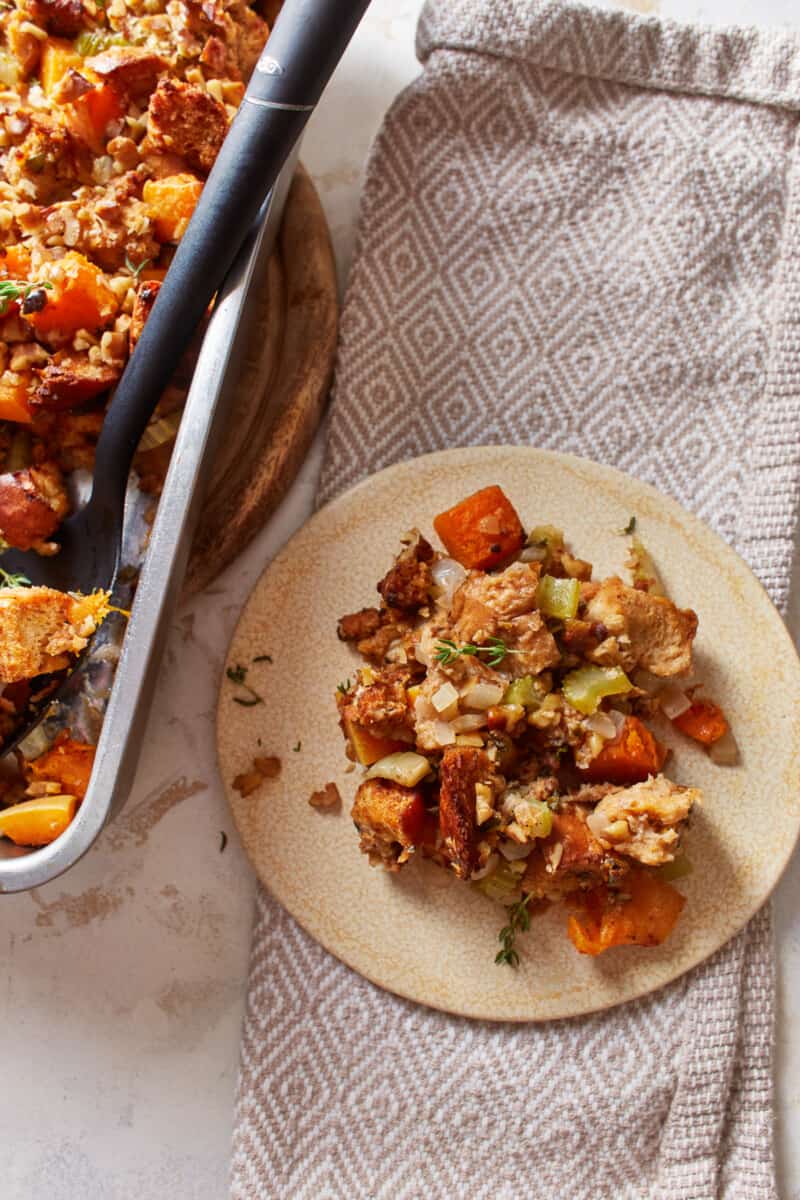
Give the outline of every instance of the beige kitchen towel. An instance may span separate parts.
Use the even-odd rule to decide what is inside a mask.
[[[782,608],[787,603],[800,489],[800,36],[741,29],[713,31],[544,0],[429,0],[419,25],[418,50],[425,71],[390,110],[369,161],[355,258],[345,308],[322,500],[391,462],[437,448],[486,442],[524,442],[594,457],[650,481],[698,513],[748,558]],[[770,915],[766,909],[710,961],[652,997],[597,1016],[530,1027],[471,1022],[427,1010],[376,989],[317,947],[263,891],[259,896],[243,1042],[232,1173],[233,1197],[515,1200],[623,1200],[629,1198],[771,1200],[774,1196],[772,1093],[774,982]]]

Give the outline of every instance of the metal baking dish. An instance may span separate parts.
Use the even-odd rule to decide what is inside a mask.
[[[61,705],[68,710],[55,717],[64,725],[83,700],[82,692],[105,661],[107,700],[95,698],[93,714],[100,730],[91,784],[76,816],[65,832],[46,848],[27,849],[0,840],[0,892],[17,892],[44,884],[66,871],[89,849],[108,820],[120,810],[130,789],[170,619],[179,597],[196,522],[227,405],[237,383],[236,364],[245,347],[250,328],[250,293],[260,284],[276,236],[297,158],[295,149],[265,204],[255,230],[248,236],[222,288],[200,350],[143,564],[137,558],[143,539],[143,498],[130,487],[126,507],[126,540],[130,564],[138,570],[135,599],[126,632],[121,620],[111,623],[103,638],[95,637],[94,661],[83,665],[81,683]],[[118,664],[114,671],[115,640],[122,644]],[[126,601],[124,592],[115,601]]]

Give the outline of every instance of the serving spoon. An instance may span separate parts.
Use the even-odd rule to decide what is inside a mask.
[[[6,550],[0,557],[0,567],[9,575],[23,575],[33,584],[69,591],[112,590],[119,573],[127,482],[134,454],[160,396],[225,276],[363,15],[370,0],[285,0],[189,223],[157,295],[156,301],[109,404],[97,445],[91,493],[85,505],[63,522],[56,535],[61,547],[56,556],[43,557],[31,551]],[[40,700],[29,705],[21,723],[0,747],[0,755],[9,752],[39,724],[54,699],[52,687]],[[79,663],[77,659],[65,673],[62,688]]]

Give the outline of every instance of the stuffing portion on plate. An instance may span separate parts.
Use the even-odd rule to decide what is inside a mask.
[[[366,768],[351,810],[363,851],[372,863],[397,872],[417,853],[430,858],[508,908],[496,962],[517,965],[516,938],[539,908],[561,901],[569,908],[568,934],[579,951],[594,955],[621,944],[658,945],[672,932],[685,900],[669,881],[690,870],[679,849],[700,790],[675,784],[664,771],[668,750],[650,726],[658,716],[707,748],[719,763],[733,760],[735,745],[720,707],[688,685],[698,617],[666,597],[654,564],[629,523],[629,583],[617,576],[594,580],[591,563],[574,555],[560,530],[544,524],[527,532],[503,489],[493,485],[476,493],[433,520],[445,551],[436,550],[416,529],[405,535],[397,559],[377,586],[380,603],[342,617],[337,631],[366,661],[337,688],[336,700],[348,757]]]

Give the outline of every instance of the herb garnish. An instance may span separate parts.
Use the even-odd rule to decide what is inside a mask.
[[[493,637],[488,639],[485,645],[480,646],[470,643],[465,643],[459,647],[453,640],[443,639],[437,643],[436,652],[434,656],[435,660],[445,666],[451,664],[460,656],[474,656],[487,655],[486,662],[491,668],[500,664],[508,654],[514,654],[522,652],[508,648],[503,640],[499,638]]]
[[[349,677],[344,681],[340,681],[338,685],[336,690],[343,695],[347,695],[351,688],[351,681]]]
[[[220,831],[220,842],[219,851],[220,853],[224,852],[228,842],[228,837],[225,831]]]
[[[252,661],[254,664],[265,661],[271,664],[273,663],[273,657],[269,654],[260,654],[262,655],[255,656]]]
[[[505,964],[513,968],[518,966],[520,959],[519,953],[514,947],[517,932],[527,932],[530,927],[531,916],[528,906],[532,898],[532,894],[528,894],[515,904],[505,907],[509,920],[508,924],[500,931],[499,938],[502,948],[495,957],[495,963],[499,965]]]
[[[35,290],[41,289],[52,290],[53,285],[50,281],[32,282],[21,280],[4,279],[0,281],[0,316],[6,315],[12,302],[19,300],[25,300]]]
[[[29,578],[23,574],[11,574],[0,567],[0,588],[31,587],[32,584]]]
[[[236,666],[227,668],[226,673],[231,682],[243,688],[249,693],[249,697],[245,698],[236,696],[233,697],[234,702],[245,707],[251,707],[263,702],[263,698],[246,682],[247,668],[238,663]]]
[[[636,516],[632,514],[626,526],[622,529],[621,533],[624,535],[629,535],[633,534],[636,528],[637,520]]]
[[[133,279],[138,282],[141,272],[151,263],[151,259],[145,259],[135,267],[126,253],[125,260],[125,265]]]
[[[292,747],[293,752],[299,752],[301,749],[302,743],[299,739],[295,746]]]

